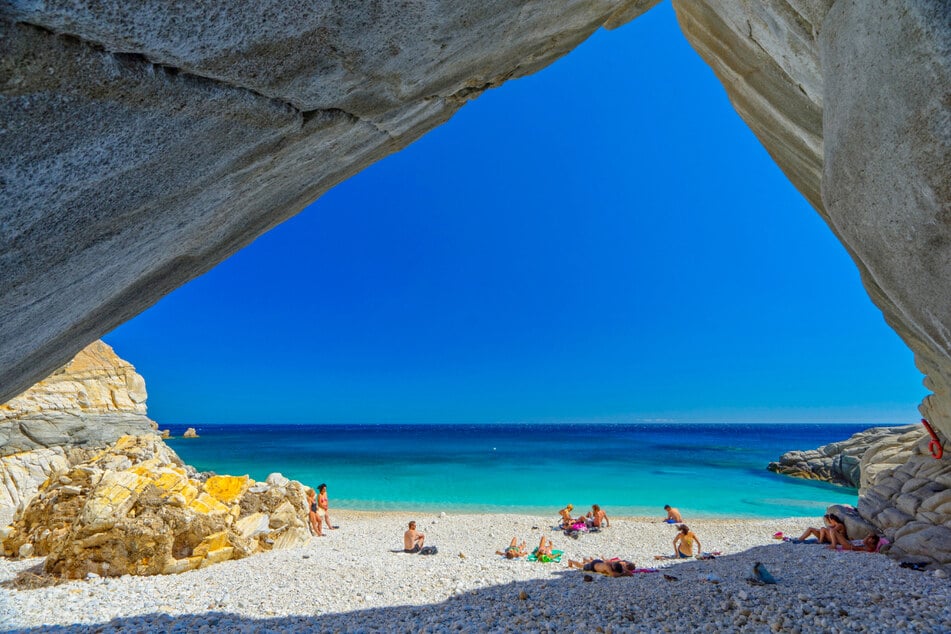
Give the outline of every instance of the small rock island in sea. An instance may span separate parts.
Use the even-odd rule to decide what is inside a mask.
[[[182,438],[197,438],[199,437],[195,428],[189,426],[183,434]]]
[[[157,433],[157,425],[147,418],[145,381],[107,345],[98,340],[79,353],[71,362],[40,383],[0,407],[0,477],[8,486],[0,488],[0,521],[13,523],[0,531],[5,557],[46,556],[45,572],[61,577],[110,576],[176,573],[265,551],[296,546],[309,541],[304,486],[274,473],[262,484],[246,476],[204,475],[184,463]]]

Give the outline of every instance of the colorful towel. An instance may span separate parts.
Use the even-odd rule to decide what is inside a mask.
[[[531,554],[527,557],[528,561],[536,561],[544,563],[559,562],[564,551],[558,550],[552,550],[552,554],[551,557],[545,555],[537,556],[537,548],[536,551]]]

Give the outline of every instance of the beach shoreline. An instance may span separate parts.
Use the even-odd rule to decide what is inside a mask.
[[[793,517],[776,520],[685,519],[706,550],[723,553],[714,560],[654,561],[654,554],[671,553],[675,528],[656,518],[611,518],[611,528],[573,539],[554,529],[555,517],[517,514],[418,513],[334,510],[330,514],[337,528],[299,548],[273,551],[176,575],[145,577],[93,578],[31,589],[12,589],[13,578],[41,564],[42,559],[0,561],[0,626],[9,630],[42,631],[57,625],[74,631],[195,630],[204,625],[216,631],[446,631],[495,631],[580,630],[649,631],[693,629],[777,631],[942,631],[951,621],[951,587],[943,573],[909,571],[884,555],[831,551],[822,546],[785,544],[772,538],[778,530],[794,537],[820,517]],[[566,559],[618,556],[662,571],[614,579],[596,575],[592,582],[583,581],[584,573],[567,568]],[[510,561],[496,555],[516,535],[534,548],[542,534],[553,539],[555,548],[565,552],[560,564]],[[402,532],[411,519],[440,552],[432,557],[400,553]],[[746,581],[758,560],[780,581],[776,586],[752,586]]]

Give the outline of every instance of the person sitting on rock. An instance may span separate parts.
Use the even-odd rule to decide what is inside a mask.
[[[517,545],[517,537],[513,536],[510,545],[503,551],[496,551],[497,555],[505,556],[508,559],[515,559],[527,556],[528,554],[526,543],[523,541]]]
[[[666,505],[662,508],[667,512],[667,516],[664,522],[672,524],[679,524],[683,522],[682,516],[677,508],[671,507],[670,505]]]
[[[417,553],[422,549],[425,539],[425,535],[416,530],[416,522],[411,520],[408,524],[408,529],[404,534],[404,552],[409,553]]]
[[[823,519],[826,526],[820,529],[810,527],[795,541],[801,542],[810,537],[816,537],[820,543],[826,543],[835,545],[841,542],[848,542],[846,526],[836,514],[825,514]]]
[[[585,521],[589,528],[600,529],[603,525],[610,528],[610,522],[606,512],[601,509],[599,505],[593,503],[592,507],[592,511],[586,515]]]
[[[607,561],[601,559],[589,558],[584,558],[582,562],[571,560],[567,561],[570,568],[578,568],[587,572],[596,572],[610,577],[631,576],[636,568],[636,564],[625,560],[616,559]]]
[[[318,513],[318,505],[316,497],[316,493],[313,488],[308,488],[306,492],[308,508],[309,527],[313,535],[319,536],[323,536],[321,519]]]

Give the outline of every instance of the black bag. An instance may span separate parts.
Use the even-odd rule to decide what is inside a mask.
[[[424,546],[419,552],[420,555],[433,555],[437,554],[438,550],[435,546]]]

